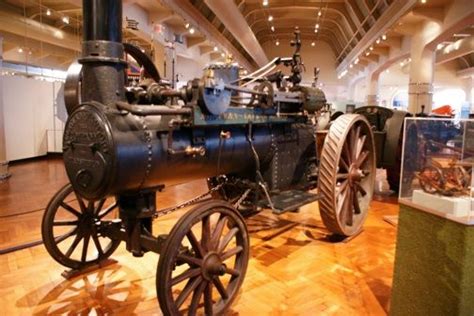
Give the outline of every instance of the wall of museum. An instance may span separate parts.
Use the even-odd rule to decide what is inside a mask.
[[[318,83],[323,84],[322,88],[325,92],[327,97],[330,102],[335,102],[347,99],[347,88],[344,80],[338,80],[336,72],[336,58],[329,44],[321,41],[316,41],[314,48],[309,41],[303,41],[301,51],[303,62],[306,68],[303,78],[304,84],[310,85],[313,81],[313,71],[314,67],[319,67],[320,71]],[[271,60],[276,57],[286,56],[291,57],[294,52],[294,48],[290,46],[289,41],[280,40],[280,45],[276,46],[274,41],[268,41],[262,44],[262,47],[267,55],[268,59]]]

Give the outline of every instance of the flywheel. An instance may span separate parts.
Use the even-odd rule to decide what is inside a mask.
[[[324,225],[334,234],[345,236],[350,236],[359,232],[367,216],[369,205],[373,195],[376,167],[374,140],[370,125],[363,116],[355,114],[345,114],[333,122],[326,137],[321,154],[318,187],[319,191],[322,195],[319,205],[321,215]]]

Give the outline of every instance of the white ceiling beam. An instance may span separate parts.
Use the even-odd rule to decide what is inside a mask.
[[[242,46],[256,62],[258,66],[262,67],[267,64],[269,61],[264,51],[251,28],[238,8],[234,1],[210,0],[203,0],[224,25],[229,32],[239,41]]]
[[[389,27],[393,25],[415,5],[419,1],[415,0],[394,0],[390,5],[383,13],[361,40],[357,44],[347,55],[341,62],[337,68],[337,73],[341,73],[351,62],[357,58],[360,53],[365,51],[379,38],[386,32]]]
[[[240,51],[236,49],[230,41],[215,28],[201,13],[198,9],[194,7],[190,1],[186,0],[162,0],[162,3],[166,5],[194,25],[198,26],[200,32],[210,40],[223,46],[229,53],[233,55],[234,59],[244,67],[251,71],[256,70],[256,68]]]

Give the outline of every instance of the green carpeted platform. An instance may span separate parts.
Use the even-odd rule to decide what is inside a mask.
[[[394,276],[390,312],[391,316],[424,315],[474,315],[474,227],[449,220],[406,205],[401,204],[400,208]]]

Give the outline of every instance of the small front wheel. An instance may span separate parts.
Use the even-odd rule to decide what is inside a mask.
[[[164,315],[178,315],[182,314],[195,315],[199,312],[208,315],[221,314],[227,310],[237,295],[245,276],[249,258],[249,243],[248,234],[245,223],[241,215],[228,203],[221,201],[210,201],[197,206],[186,213],[175,225],[171,231],[160,255],[157,272],[156,284],[159,303]]]
[[[120,245],[120,240],[113,240],[101,235],[100,230],[101,223],[114,217],[114,213],[117,206],[116,202],[105,199],[97,201],[87,201],[74,192],[71,184],[68,184],[58,191],[49,203],[44,214],[42,222],[42,236],[44,244],[48,252],[56,261],[65,266],[74,269],[80,269],[100,262],[108,258],[116,249]]]

